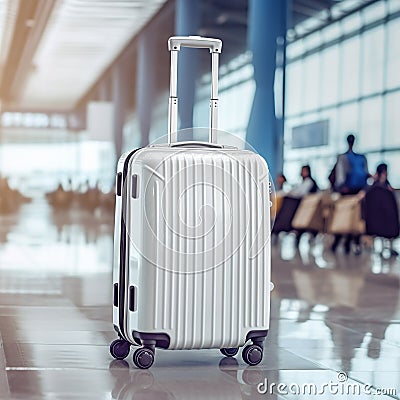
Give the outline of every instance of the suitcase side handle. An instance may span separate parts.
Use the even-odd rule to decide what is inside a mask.
[[[185,37],[177,36],[169,38],[168,43],[168,47],[171,53],[170,86],[170,91],[168,115],[168,145],[177,141],[178,106],[177,87],[177,67],[178,53],[181,47],[206,48],[210,50],[211,56],[211,74],[212,72],[210,107],[210,119],[209,142],[214,144],[216,141],[218,110],[218,76],[219,54],[222,48],[222,44],[221,40],[212,38],[206,38],[198,36],[191,36]]]

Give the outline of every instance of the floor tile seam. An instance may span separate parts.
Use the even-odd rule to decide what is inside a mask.
[[[333,369],[329,367],[318,361],[314,360],[309,357],[301,355],[298,354],[291,350],[287,348],[284,349],[296,357],[298,357],[304,359],[304,360],[316,365],[316,366],[320,368],[316,368],[315,370],[331,370]]]
[[[298,317],[291,318],[289,317],[271,317],[271,320],[275,320],[292,321],[296,322]],[[309,321],[315,322],[313,321],[319,321],[317,322],[323,321],[323,317],[321,315],[321,318],[311,318],[307,319],[307,323]]]
[[[358,323],[375,323],[380,324],[378,323],[396,324],[394,325],[400,324],[400,319],[397,318],[393,319],[385,318],[387,319],[367,318],[362,318],[361,314],[360,317],[355,321]],[[353,318],[344,316],[340,316],[339,318],[334,316],[329,316],[329,320],[332,321],[339,321],[337,320],[344,321],[350,321],[354,322],[354,315]],[[380,311],[384,310],[384,308],[380,309],[375,311]],[[367,311],[369,310],[364,310]]]

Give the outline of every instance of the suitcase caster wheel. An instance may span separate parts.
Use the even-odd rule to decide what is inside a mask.
[[[262,348],[258,345],[253,344],[245,347],[242,352],[242,357],[245,362],[251,366],[258,365],[261,361],[263,357],[263,352]]]
[[[224,348],[220,349],[220,351],[224,356],[228,357],[232,357],[236,355],[238,353],[239,349],[240,348]]]
[[[110,353],[115,359],[122,360],[126,358],[129,354],[130,350],[130,343],[122,339],[115,339],[110,345]]]
[[[136,366],[141,369],[146,369],[150,367],[151,367],[154,362],[154,353],[151,349],[147,348],[138,348],[134,353],[133,357],[133,361]]]

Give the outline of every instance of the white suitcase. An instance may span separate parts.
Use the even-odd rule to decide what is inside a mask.
[[[168,42],[171,53],[171,91],[169,110],[168,144],[152,145],[126,153],[119,159],[117,175],[113,278],[114,282],[113,322],[119,338],[109,346],[113,358],[122,359],[128,356],[131,345],[142,346],[135,351],[133,361],[138,368],[148,368],[153,364],[155,347],[167,349],[220,349],[225,356],[234,356],[247,341],[252,341],[242,352],[243,359],[250,365],[257,365],[262,359],[263,342],[268,333],[270,312],[270,255],[269,176],[267,164],[262,157],[250,151],[215,144],[218,101],[218,58],[222,45],[221,40],[196,37],[171,37]],[[177,102],[176,91],[177,55],[181,46],[208,48],[212,55],[212,77],[210,142],[177,142]]]

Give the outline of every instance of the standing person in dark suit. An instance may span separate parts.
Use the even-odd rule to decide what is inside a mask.
[[[366,186],[367,179],[370,175],[368,171],[368,164],[365,155],[361,154],[355,153],[353,149],[355,137],[352,133],[347,136],[348,150],[344,153],[339,155],[337,161],[335,172],[335,182],[334,187],[336,191],[342,194],[356,194]]]

